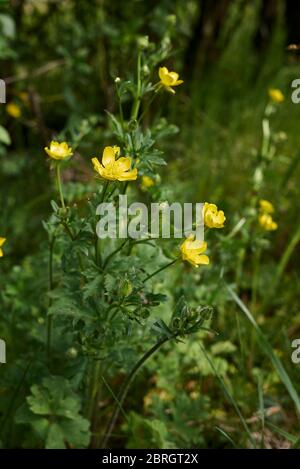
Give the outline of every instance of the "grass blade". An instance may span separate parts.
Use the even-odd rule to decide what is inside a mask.
[[[234,441],[231,437],[226,431],[221,428],[217,426],[215,427],[217,431],[218,431],[232,444],[234,448],[237,448],[237,446]]]
[[[250,430],[247,423],[240,410],[237,403],[232,395],[228,389],[224,381],[218,372],[212,361],[209,357],[204,348],[200,344],[199,346],[203,354],[210,365],[214,373],[218,379],[220,383],[222,389],[224,393],[228,399],[231,403],[242,424],[247,435],[249,440],[255,449],[256,445],[255,442],[253,438]]]
[[[287,390],[295,405],[297,411],[300,416],[300,399],[298,394],[294,386],[281,361],[275,354],[272,347],[267,339],[256,322],[253,316],[248,308],[233,290],[230,286],[226,284],[226,287],[230,295],[233,299],[237,305],[245,315],[249,321],[253,326],[257,334],[258,341],[263,351],[268,357],[272,363],[280,378]]]

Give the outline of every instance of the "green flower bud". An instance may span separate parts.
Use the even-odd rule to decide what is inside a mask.
[[[172,14],[171,14],[167,16],[166,19],[169,24],[173,26],[176,25],[177,20],[176,15]]]
[[[72,359],[76,358],[78,356],[78,352],[76,348],[72,347],[71,347],[67,350],[66,355],[66,357]]]
[[[124,297],[125,297],[129,296],[132,292],[133,290],[133,286],[131,283],[128,279],[124,279],[121,283],[120,288],[120,295]]]
[[[147,49],[149,46],[149,37],[147,36],[140,36],[142,37],[138,37],[137,42],[139,50],[140,49]]]

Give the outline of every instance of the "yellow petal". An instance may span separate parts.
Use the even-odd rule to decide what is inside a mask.
[[[175,84],[179,77],[179,74],[175,72],[169,72],[169,74],[168,74],[172,81],[172,87]]]
[[[125,171],[129,170],[131,166],[131,158],[129,157],[121,157],[116,161],[116,165],[118,169],[118,170]]]
[[[7,103],[6,109],[7,113],[12,117],[17,119],[21,117],[22,113],[20,108],[17,104],[13,103],[9,103],[8,105]]]
[[[274,213],[274,208],[271,202],[268,201],[264,199],[261,199],[259,202],[261,210],[265,211],[265,212],[270,214]]]
[[[181,80],[177,80],[174,84],[173,82],[172,86],[177,86],[183,83],[184,83],[184,81],[180,79]]]
[[[100,162],[99,162],[98,158],[94,157],[96,158],[92,158],[92,160],[91,160],[93,164],[95,171],[99,173],[101,176],[104,169]]]
[[[120,154],[120,147],[116,146],[113,146],[114,153],[117,158]]]
[[[201,255],[197,257],[197,263],[203,265],[208,265],[210,261],[208,256],[206,255]]]
[[[269,96],[273,102],[278,103],[284,102],[285,98],[283,94],[280,89],[269,89],[268,92]]]
[[[120,181],[127,181],[136,180],[137,178],[138,173],[137,168],[135,168],[131,171],[128,171],[121,174],[116,178]]]
[[[115,152],[114,147],[108,146],[106,146],[103,152],[102,161],[103,166],[106,167],[114,163],[115,161]]]
[[[167,67],[160,67],[159,70],[159,77],[161,80],[162,82],[164,79],[168,74],[168,70]]]
[[[65,142],[60,143],[56,141],[51,141],[50,146],[50,148],[46,147],[44,149],[47,154],[52,158],[56,160],[63,160],[68,158],[72,156],[73,155],[72,148],[68,146],[69,145]]]

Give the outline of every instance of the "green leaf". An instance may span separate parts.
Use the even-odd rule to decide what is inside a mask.
[[[48,436],[47,437],[46,442],[46,446],[45,444],[46,449],[64,449],[65,447],[64,438],[64,434],[62,430],[59,425],[54,423],[49,428]]]
[[[0,29],[4,36],[5,36],[10,39],[13,39],[15,36],[16,29],[14,20],[9,16],[5,14],[0,14]]]
[[[0,125],[0,142],[4,143],[5,145],[9,145],[11,144],[11,140],[10,136],[8,132],[4,127]]]
[[[46,448],[59,449],[64,448],[68,445],[77,448],[82,448],[87,446],[90,440],[89,421],[84,418],[80,415],[81,402],[79,396],[74,392],[70,383],[67,379],[59,376],[51,376],[43,379],[41,384],[32,386],[31,391],[31,395],[27,397],[27,404],[23,405],[19,410],[16,417],[17,423],[30,425],[38,439],[42,439]]]
[[[132,436],[126,446],[130,449],[131,448],[149,449],[154,448],[165,449],[172,448],[172,446],[168,440],[168,431],[166,426],[164,422],[157,419],[153,419],[145,418],[133,412],[130,415],[129,420],[126,426],[131,429]]]
[[[212,355],[229,354],[233,353],[236,351],[236,347],[232,342],[228,341],[221,341],[212,345],[211,350]]]

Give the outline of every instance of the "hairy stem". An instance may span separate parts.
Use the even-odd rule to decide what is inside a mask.
[[[106,447],[112,433],[117,420],[121,409],[130,387],[135,377],[138,372],[149,358],[163,345],[170,340],[176,337],[176,335],[169,337],[163,339],[152,347],[151,349],[147,351],[139,361],[135,365],[125,381],[114,409],[114,411],[109,423],[105,436],[102,443],[102,448]]]
[[[60,164],[58,163],[56,167],[56,177],[58,190],[60,198],[62,208],[65,210],[66,209],[65,204],[63,192],[62,188],[61,177]]]
[[[146,283],[147,281],[155,276],[167,268],[171,266],[176,263],[179,259],[178,258],[168,263],[157,270],[151,274],[148,275],[143,281],[143,283]]]
[[[129,240],[127,238],[121,245],[110,254],[109,254],[105,260],[105,261],[103,265],[103,269],[105,269],[112,258],[120,251],[121,251],[126,244]]]
[[[96,240],[95,243],[95,260],[97,265],[101,265],[102,261],[101,254],[101,240],[98,236],[97,234],[97,230],[95,229]],[[105,183],[102,190],[102,194],[100,202],[101,205],[104,202],[105,198],[109,185],[109,181],[105,181]]]
[[[138,54],[137,65],[137,90],[132,110],[131,117],[132,120],[136,120],[138,116],[140,106],[141,96],[141,54],[140,50]]]
[[[50,242],[49,251],[49,289],[50,293],[52,291],[54,286],[53,265],[53,257],[54,251],[55,237],[53,237]],[[48,359],[50,359],[51,351],[52,328],[52,316],[48,315],[47,320],[47,351]],[[52,302],[51,297],[49,300],[49,306],[50,308]]]

